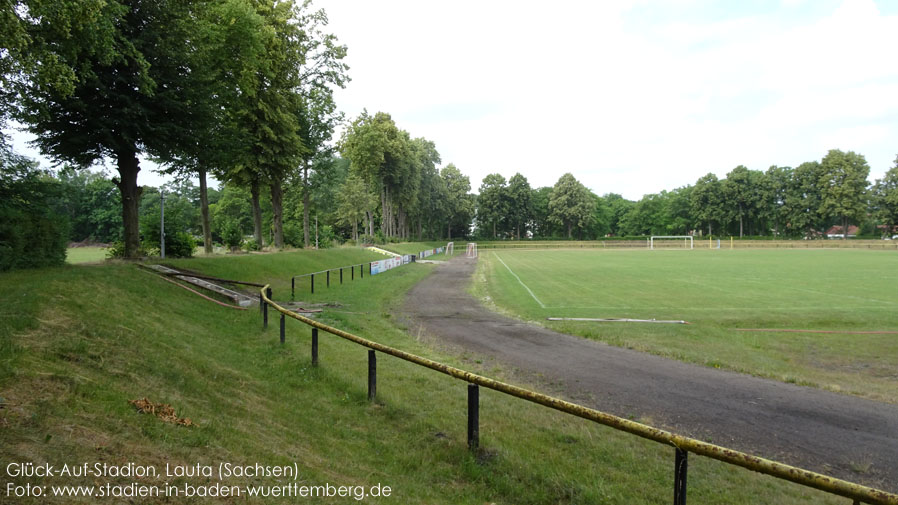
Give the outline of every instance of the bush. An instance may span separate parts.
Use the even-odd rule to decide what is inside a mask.
[[[247,240],[243,243],[243,249],[248,252],[255,251],[259,251],[261,248],[254,238]]]
[[[221,233],[224,244],[230,250],[234,250],[239,248],[243,241],[243,234],[237,222],[235,221],[228,221],[223,225]]]
[[[69,230],[69,223],[66,215],[54,207],[61,198],[61,186],[46,174],[37,170],[36,165],[23,157],[14,154],[3,145],[0,151],[0,271],[22,268],[62,265],[65,261]]]

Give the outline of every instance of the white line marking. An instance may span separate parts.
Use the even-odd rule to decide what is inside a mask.
[[[546,308],[545,306],[536,296],[521,280],[512,270],[502,259],[499,255],[494,252],[494,254],[499,260],[517,280],[527,291],[533,298],[542,308]]]

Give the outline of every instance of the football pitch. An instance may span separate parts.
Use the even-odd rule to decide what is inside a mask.
[[[691,362],[898,403],[898,254],[890,251],[838,250],[700,250],[618,251],[584,250],[514,250],[482,251],[475,291],[502,310],[560,331]],[[691,324],[547,321],[548,317],[571,318],[614,318],[684,320]],[[759,329],[811,330],[815,332],[749,331]]]

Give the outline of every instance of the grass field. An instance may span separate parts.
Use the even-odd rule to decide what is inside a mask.
[[[855,250],[588,251],[557,250],[553,251],[491,251],[482,253],[476,292],[505,311],[564,332],[687,361],[898,403],[898,334],[849,334],[858,331],[898,331],[898,255],[891,252]],[[669,319],[689,321],[690,325],[632,323],[548,322],[546,317]],[[739,328],[807,329],[842,332],[832,333],[742,332]]]
[[[106,257],[107,248],[97,247],[71,247],[67,249],[66,262],[70,264],[90,263],[103,261]]]
[[[392,499],[367,499],[369,503],[498,504],[546,504],[569,503],[648,504],[669,501],[674,450],[490,391],[481,391],[481,442],[486,452],[474,456],[465,447],[465,383],[382,355],[378,362],[378,402],[372,405],[365,400],[366,350],[323,333],[318,368],[310,366],[308,328],[289,320],[286,345],[278,344],[277,324],[263,332],[257,310],[239,311],[222,308],[125,263],[88,267],[75,266],[0,274],[0,437],[0,461],[46,462],[57,465],[90,462],[203,465],[227,461],[244,464],[299,464],[299,484],[372,485],[379,483],[393,487]],[[409,334],[392,314],[407,290],[430,272],[431,265],[409,265],[329,292],[338,305],[321,315],[322,321],[391,345],[490,376],[506,378],[502,369],[486,368],[475,359],[441,353]],[[695,456],[689,468],[689,503],[838,504],[845,500]],[[254,280],[281,280],[292,273],[339,266],[361,251],[343,252],[330,257],[305,252],[182,260],[179,265],[210,274]],[[136,412],[127,401],[144,397],[174,405],[178,416],[191,418],[197,428],[179,427]],[[93,503],[97,500],[22,498],[15,503]],[[159,503],[222,503],[221,498],[161,499]],[[43,484],[92,484],[94,480],[62,477]],[[211,484],[215,478],[173,478],[172,483]],[[257,477],[228,483],[276,484],[279,479]],[[290,500],[240,499],[241,503],[286,503]],[[321,500],[327,503],[355,503],[354,499]],[[111,478],[112,483],[127,484],[130,478]],[[143,479],[146,484],[170,479]],[[14,478],[19,485],[32,479]]]

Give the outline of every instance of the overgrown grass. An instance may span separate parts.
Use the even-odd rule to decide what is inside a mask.
[[[70,264],[90,263],[103,261],[106,257],[106,253],[107,249],[102,247],[71,247],[67,249],[66,262]]]
[[[587,251],[561,250],[553,251],[492,251],[481,255],[479,291],[503,309],[560,331],[718,368],[723,368],[898,403],[898,338],[893,334],[742,332],[736,328],[774,328],[834,331],[898,331],[898,256],[889,252],[854,250]],[[625,318],[687,320],[690,325],[580,322],[547,322],[546,317]]]
[[[299,464],[300,484],[390,485],[393,498],[366,500],[373,503],[518,504],[580,503],[647,504],[669,500],[674,450],[490,391],[481,391],[481,454],[473,455],[465,447],[465,383],[384,355],[378,362],[378,402],[366,401],[366,349],[322,333],[319,368],[310,365],[308,327],[288,320],[286,346],[279,345],[276,321],[262,332],[258,310],[238,311],[216,306],[131,265],[115,264],[96,267],[72,267],[2,274],[0,334],[0,461],[61,464],[134,462],[141,465],[242,463]],[[388,344],[500,378],[505,371],[433,350],[425,340],[409,335],[393,315],[405,292],[431,271],[429,265],[408,265],[351,285],[335,286],[328,294],[341,305],[320,315],[323,321]],[[843,503],[821,493],[695,456],[690,463],[690,503]],[[350,258],[337,254],[329,258],[306,253],[188,260],[181,265],[213,275],[265,280],[263,275],[338,266]],[[127,401],[144,397],[171,404],[199,427],[178,427],[135,412]],[[142,483],[215,483],[210,478],[149,479]],[[91,484],[105,479],[62,478],[44,480],[41,484]],[[91,500],[23,499],[15,503],[95,503]],[[222,500],[171,498],[154,503],[217,503]],[[269,477],[226,481],[227,484],[284,482]],[[296,500],[238,500],[242,503],[291,503]],[[346,503],[356,501],[345,497],[322,502]],[[18,485],[35,480],[16,477]]]

